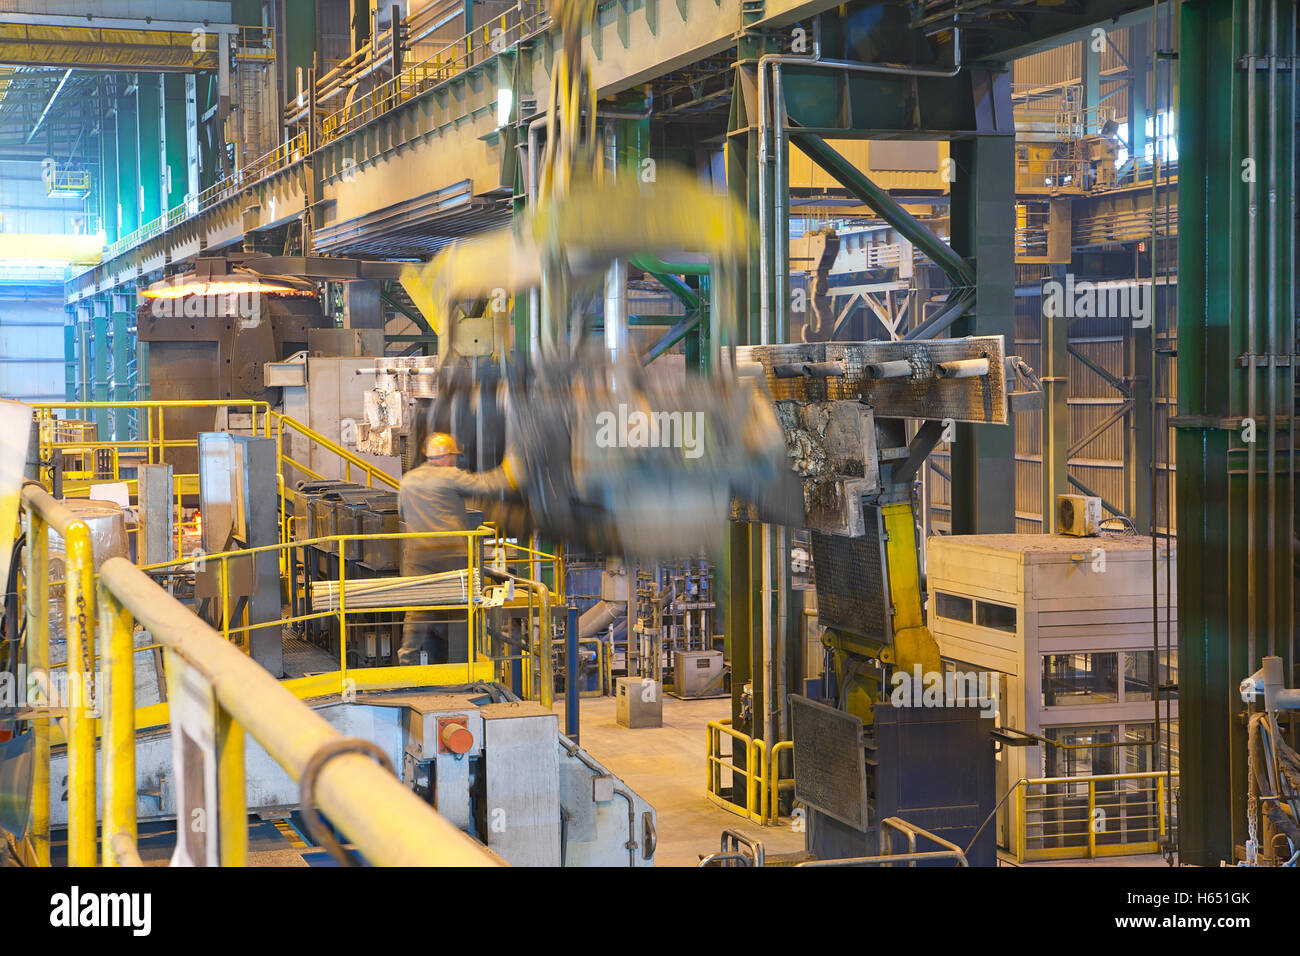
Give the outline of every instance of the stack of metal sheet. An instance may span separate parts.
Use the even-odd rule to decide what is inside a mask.
[[[466,568],[427,575],[346,580],[341,584],[337,581],[313,582],[311,586],[312,612],[339,610],[340,599],[347,610],[356,609],[466,604],[472,595],[478,596],[480,588],[479,572],[475,571],[471,580]]]

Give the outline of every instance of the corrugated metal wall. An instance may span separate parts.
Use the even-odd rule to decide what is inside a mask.
[[[1156,286],[1153,330],[1157,349],[1152,385],[1155,445],[1153,469],[1156,473],[1155,517],[1157,528],[1168,528],[1172,490],[1168,417],[1176,403],[1176,360],[1170,353],[1176,340],[1176,278],[1172,287]],[[1145,406],[1121,416],[1070,456],[1068,474],[1096,494],[1122,509],[1152,493],[1145,481],[1131,491],[1125,449],[1135,413],[1144,422],[1153,409]],[[1018,532],[1042,532],[1042,412],[1036,410],[1016,413],[1015,515]],[[1072,447],[1124,404],[1120,392],[1073,354],[1068,358],[1068,439]],[[1069,347],[1119,380],[1130,380],[1124,337],[1133,333],[1130,319],[1072,319],[1069,328]],[[1016,341],[1008,351],[1023,357],[1031,367],[1041,372],[1042,283],[1050,267],[1018,265],[1015,307]],[[1012,81],[1018,92],[1081,85],[1081,44],[1076,42],[1015,61]],[[1129,57],[1130,32],[1127,28],[1107,32],[1108,46],[1100,58],[1102,104],[1122,122],[1128,120],[1128,78],[1106,76],[1125,70]],[[933,455],[926,475],[933,528],[947,530],[951,498],[948,477],[950,462],[945,446]],[[1132,279],[1132,271],[1076,276],[1076,280]],[[1141,81],[1151,90],[1150,74]]]

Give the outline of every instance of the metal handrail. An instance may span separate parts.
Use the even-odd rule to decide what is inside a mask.
[[[135,717],[133,668],[133,634],[136,621],[207,680],[218,704],[218,780],[222,864],[241,865],[247,860],[247,819],[242,742],[246,729],[294,780],[300,779],[316,753],[342,736],[257,664],[226,641],[125,558],[107,558],[96,576],[89,530],[85,522],[33,482],[27,485],[20,496],[29,522],[27,614],[29,660],[35,674],[48,673],[49,621],[48,531],[51,527],[65,538],[67,569],[65,592],[69,670],[76,675],[67,714],[68,772],[68,862],[75,866],[94,866],[96,855],[96,738],[90,690],[99,686],[92,676],[97,622],[108,675],[104,737],[104,865],[136,863]],[[433,810],[387,771],[360,754],[343,754],[319,767],[314,799],[368,861],[380,865],[498,865],[501,860]],[[50,713],[35,715],[32,835],[38,862],[49,865]]]
[[[1075,857],[1094,858],[1099,856],[1158,852],[1160,841],[1168,835],[1169,811],[1164,784],[1179,776],[1177,771],[1146,771],[1139,772],[1077,776],[1065,776],[1021,779],[1015,786],[1014,849],[1018,861]],[[1116,808],[1115,803],[1098,803],[1097,784],[1126,781],[1150,781],[1151,786],[1116,792],[1120,801],[1118,806],[1126,820],[1144,820],[1134,829],[1153,832],[1155,839],[1130,841],[1126,830],[1100,831],[1118,837],[1118,842],[1097,844],[1098,831],[1094,823],[1097,811]],[[1055,825],[1074,824],[1080,827],[1051,834],[1041,831],[1047,821],[1029,822],[1030,812],[1041,813],[1045,808],[1030,808],[1027,802],[1082,797],[1060,793],[1030,793],[1028,788],[1083,784],[1087,787],[1086,810],[1083,816],[1058,815],[1050,822]],[[1130,796],[1148,794],[1154,797],[1155,809],[1150,812],[1131,811],[1122,801],[1125,794]],[[1064,841],[1087,837],[1082,842],[1055,847],[1029,847],[1030,827],[1038,828],[1037,839],[1048,837]]]
[[[915,867],[918,861],[954,860],[957,867],[970,867],[964,851],[960,847],[930,831],[910,823],[898,817],[888,817],[881,820],[878,833],[879,854],[874,856],[806,861],[797,865],[803,867],[875,866],[890,866],[906,862],[909,867]],[[909,849],[907,853],[897,854],[889,852],[891,830],[902,833],[908,838]],[[917,851],[917,837],[922,837],[945,849],[937,851]]]
[[[761,739],[752,737],[734,729],[729,719],[708,722],[706,726],[707,749],[706,754],[706,795],[714,804],[762,825],[768,823],[768,752]],[[722,774],[724,770],[731,770],[733,782],[733,797],[735,775],[745,777],[745,802],[743,806],[722,795]],[[729,763],[721,752],[721,738],[723,734],[733,739],[733,752]],[[746,764],[744,769],[735,763],[735,746],[737,742],[745,748]]]
[[[343,735],[279,684],[266,670],[232,646],[124,558],[109,558],[100,569],[100,584],[153,635],[206,677],[221,708],[238,727],[245,729],[296,782],[317,752]],[[400,866],[499,866],[499,858],[439,814],[389,772],[362,754],[342,754],[321,766],[316,776],[315,798],[328,817],[372,864]],[[243,774],[232,774],[221,790],[222,823],[242,830],[246,850],[247,824]],[[123,817],[134,815],[135,793],[129,793],[129,805],[118,808]],[[109,694],[134,693],[131,682],[120,688],[112,681]],[[223,840],[223,863],[241,864],[242,859],[227,859]]]

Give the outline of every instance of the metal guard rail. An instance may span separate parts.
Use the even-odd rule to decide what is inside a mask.
[[[1160,852],[1160,841],[1168,835],[1170,819],[1165,786],[1180,776],[1176,771],[1148,771],[1142,772],[1063,777],[1020,779],[1015,786],[1015,815],[1012,833],[1017,861],[1048,859],[1087,858]],[[1110,800],[1098,800],[1097,784],[1133,782],[1151,781],[1150,788],[1122,789],[1101,793]],[[1047,787],[1087,786],[1086,806],[1070,807],[1065,801],[1081,802],[1083,797],[1062,792],[1048,792]],[[1130,797],[1149,795],[1155,805],[1152,813],[1125,804],[1125,793]],[[1030,825],[1040,831],[1032,839],[1039,842],[1058,842],[1058,846],[1030,846]],[[1060,802],[1056,807],[1027,807],[1029,800]],[[1108,810],[1120,814],[1120,827],[1110,830]],[[1086,816],[1068,816],[1068,810],[1084,810]],[[1129,839],[1138,834],[1151,834],[1155,839]],[[1029,793],[1030,786],[1043,788],[1041,793]],[[1049,833],[1046,828],[1049,823],[1059,829]],[[1099,843],[1098,836],[1106,836],[1109,842]],[[1100,830],[1097,825],[1099,819],[1104,823]],[[1031,815],[1038,819],[1031,824]]]
[[[107,701],[104,739],[104,865],[131,862],[137,838],[133,659],[134,621],[208,679],[218,706],[218,782],[222,865],[245,864],[248,837],[242,736],[247,730],[297,782],[318,752],[343,736],[279,684],[270,674],[226,641],[124,558],[110,558],[99,568],[97,589],[88,526],[37,485],[28,484],[21,495],[30,520],[29,581],[48,582],[48,531],[52,527],[65,538],[68,571],[65,587],[68,629],[68,666],[79,674],[68,710],[69,823],[67,860],[74,866],[93,866],[96,855],[95,724],[90,700],[76,688],[89,686],[97,619],[101,646],[107,649]],[[346,752],[318,768],[314,799],[368,861],[378,865],[498,865],[501,860],[438,814],[388,772],[362,754]],[[33,841],[41,863],[49,862],[49,716],[35,718]],[[48,667],[48,589],[27,600],[29,653],[33,664]]]
[[[779,770],[779,755],[793,748],[792,741],[779,741],[769,750],[760,738],[753,738],[733,728],[731,719],[710,722],[706,725],[707,743],[706,761],[707,777],[706,787],[708,799],[716,805],[762,826],[775,823],[779,816],[779,793],[783,782]],[[745,800],[743,805],[723,795],[722,774],[724,770],[732,773],[732,793],[735,797],[735,781],[737,776],[745,777]],[[729,757],[721,753],[721,740],[724,735],[733,739],[733,752]],[[736,745],[743,745],[746,756],[745,767],[740,767],[734,762]]]

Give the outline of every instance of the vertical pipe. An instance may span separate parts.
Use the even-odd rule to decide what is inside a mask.
[[[1295,453],[1297,429],[1296,400],[1289,389],[1290,409],[1288,436],[1289,459],[1288,524],[1288,542],[1295,542],[1296,474],[1296,458]],[[1288,305],[1287,314],[1290,318],[1287,350],[1290,355],[1289,376],[1294,376],[1298,361],[1296,345],[1297,331],[1297,311],[1295,297],[1296,284],[1294,278],[1288,284]],[[1290,103],[1292,128],[1296,125],[1296,52],[1296,3],[1291,5],[1291,24],[1290,28],[1292,68],[1290,72]],[[1295,614],[1287,614],[1288,640],[1287,664],[1293,674],[1296,665],[1295,654]],[[1293,146],[1291,157],[1292,184],[1291,191],[1292,198],[1297,194],[1296,169],[1296,152]],[[1291,239],[1293,256],[1294,250],[1295,234],[1293,229]]]
[[[218,705],[216,739],[217,752],[219,860],[222,867],[241,867],[246,865],[248,844],[248,822],[246,797],[244,730],[224,707]]]
[[[104,761],[104,814],[102,848],[103,866],[110,867],[122,865],[111,843],[118,835],[125,835],[134,846],[137,839],[136,801],[133,617],[107,589],[101,589],[99,604],[100,642],[107,649],[105,667],[107,679],[103,757]]]
[[[627,287],[627,260],[617,259],[611,263],[606,276],[604,331],[605,347],[613,358],[625,356],[628,352]]]
[[[579,700],[578,677],[578,610],[576,605],[571,604],[568,609],[568,615],[566,631],[566,733],[575,743],[579,743]]]
[[[1247,417],[1253,421],[1256,413],[1256,308],[1254,290],[1257,279],[1256,256],[1256,178],[1253,174],[1248,183],[1247,257],[1246,276],[1247,336],[1245,352],[1247,361]],[[1257,667],[1256,644],[1257,607],[1254,603],[1256,591],[1256,459],[1254,443],[1249,443],[1247,449],[1247,623],[1247,670]],[[1245,56],[1247,97],[1247,157],[1254,164],[1257,143],[1256,122],[1256,45],[1255,0],[1247,0],[1247,43]],[[1157,150],[1160,141],[1157,136]]]
[[[31,704],[50,707],[49,682],[49,620],[48,525],[35,508],[27,508],[29,518],[27,552],[28,561],[27,640],[28,684],[36,692],[28,696]],[[34,721],[32,806],[30,831],[38,865],[49,867],[50,783],[50,717],[40,717]]]
[[[1268,341],[1269,354],[1266,383],[1268,390],[1268,426],[1267,471],[1268,518],[1267,539],[1268,569],[1268,655],[1276,655],[1277,603],[1277,559],[1275,530],[1277,525],[1276,442],[1279,433],[1276,426],[1277,404],[1277,363],[1279,319],[1276,294],[1278,270],[1277,251],[1277,129],[1280,118],[1277,112],[1277,0],[1270,0],[1269,13],[1268,128],[1268,201],[1267,240],[1268,265],[1266,269]],[[1294,369],[1287,370],[1294,383]],[[1289,398],[1294,402],[1294,384]],[[1255,668],[1253,659],[1248,667]]]
[[[97,802],[96,797],[96,729],[92,701],[94,690],[93,642],[95,625],[93,553],[89,529],[84,521],[76,520],[68,524],[64,531],[66,553],[65,620],[69,693],[68,710],[68,865],[79,867],[93,867],[96,859]]]

